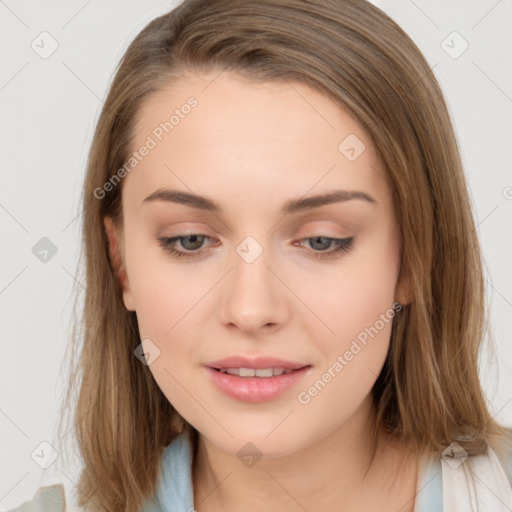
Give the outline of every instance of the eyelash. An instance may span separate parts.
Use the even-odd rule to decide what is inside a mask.
[[[186,258],[193,261],[202,255],[202,250],[191,252],[179,251],[174,248],[175,244],[180,240],[184,239],[191,236],[199,236],[209,240],[211,237],[204,235],[193,233],[193,234],[171,237],[157,237],[157,240],[166,252],[171,253],[173,257],[182,258]],[[353,237],[341,239],[332,237],[315,236],[302,239],[303,240],[311,240],[317,238],[322,238],[333,241],[336,246],[335,248],[327,251],[313,251],[312,253],[315,258],[321,260],[333,257],[339,254],[346,253],[352,248],[354,239]]]

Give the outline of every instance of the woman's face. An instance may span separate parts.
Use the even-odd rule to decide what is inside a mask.
[[[249,84],[235,74],[188,75],[150,98],[140,111],[133,150],[138,152],[136,164],[124,179],[122,201],[124,224],[118,238],[126,270],[123,298],[127,309],[135,311],[150,370],[167,399],[188,422],[217,446],[233,455],[250,441],[264,456],[277,457],[310,445],[341,428],[370,404],[370,391],[384,363],[389,344],[395,301],[405,303],[405,291],[398,279],[400,266],[399,232],[389,189],[372,144],[360,125],[325,95],[298,83]],[[259,368],[254,358],[279,358],[304,369],[270,377],[267,371],[251,377],[226,374],[211,366]],[[340,194],[336,201],[313,200],[328,193]],[[262,368],[283,368],[285,364],[261,361]],[[249,359],[245,362],[214,362],[236,356]],[[158,239],[182,237],[164,247]],[[150,195],[167,190],[172,192],[148,199]],[[116,238],[107,219],[112,241]]]

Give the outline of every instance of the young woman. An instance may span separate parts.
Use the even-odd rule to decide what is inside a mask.
[[[442,92],[426,61],[410,38],[383,12],[364,0],[259,1],[187,0],[173,11],[152,21],[134,40],[123,57],[100,116],[90,154],[84,190],[83,234],[87,284],[82,328],[76,332],[77,361],[67,402],[78,391],[73,421],[84,466],[76,495],[82,510],[123,511],[368,511],[510,510],[512,502],[511,432],[490,417],[481,387],[477,364],[484,323],[483,281],[480,251],[458,148]]]

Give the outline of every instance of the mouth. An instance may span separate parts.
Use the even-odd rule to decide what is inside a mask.
[[[297,370],[309,365],[303,362],[294,362],[274,357],[266,356],[251,357],[239,355],[240,356],[232,356],[209,363],[207,366],[225,373],[247,377],[257,376],[262,377],[269,377]],[[272,375],[270,373],[272,370]]]
[[[293,390],[313,366],[309,365],[295,365],[297,368],[269,367],[256,368],[250,367],[228,367],[224,366],[214,367],[206,367],[210,377],[210,381],[218,391],[228,398],[241,402],[256,403],[273,401],[284,395],[286,391]]]
[[[311,365],[304,365],[306,366],[294,369],[276,368],[247,368],[243,367],[239,368],[217,368],[213,367],[212,369],[217,371],[221,373],[238,376],[244,378],[249,378],[253,377],[262,378],[269,378],[279,376],[285,374],[289,374],[293,372],[309,366]]]

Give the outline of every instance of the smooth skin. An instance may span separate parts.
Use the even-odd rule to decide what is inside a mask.
[[[122,199],[124,226],[117,232],[109,218],[105,219],[113,261],[123,261],[127,272],[122,276],[123,298],[126,308],[136,312],[142,340],[149,339],[161,351],[149,367],[160,388],[179,413],[200,432],[198,462],[193,471],[195,509],[200,512],[261,511],[413,511],[418,463],[412,459],[394,482],[393,477],[401,446],[382,432],[382,446],[370,471],[365,475],[370,458],[370,431],[374,418],[370,391],[383,365],[389,345],[392,323],[388,322],[308,404],[299,403],[298,394],[308,390],[365,329],[373,325],[396,301],[405,305],[410,291],[400,273],[399,227],[385,173],[370,140],[359,124],[341,107],[316,90],[300,83],[250,83],[232,72],[203,75],[190,73],[149,98],[140,111],[132,150],[140,147],[161,123],[192,96],[199,102],[124,179]],[[267,355],[311,365],[309,372],[295,388],[265,403],[245,403],[226,396],[213,386],[204,364],[232,355]],[[376,202],[354,199],[282,216],[280,211],[286,201],[336,190],[362,191]],[[216,213],[167,201],[143,201],[159,188],[169,188],[208,197],[223,209]],[[179,252],[200,253],[195,259],[173,256],[156,238],[193,235],[207,237],[177,241],[173,248]],[[236,249],[250,235],[264,251],[250,264],[240,256]],[[352,133],[366,146],[353,162],[338,147]],[[349,250],[320,259],[315,254],[332,251],[337,245],[315,237],[354,238]],[[236,454],[250,441],[263,456],[250,468]]]

